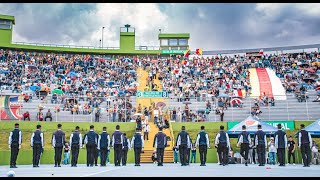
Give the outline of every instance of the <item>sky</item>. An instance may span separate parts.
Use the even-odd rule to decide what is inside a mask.
[[[158,34],[160,28],[162,33],[190,33],[190,49],[202,48],[204,50],[217,50],[240,49],[284,46],[314,44],[319,43],[320,35],[320,3],[279,4],[275,3],[211,3],[207,4],[201,3],[184,3],[180,4],[172,3],[121,4],[103,3],[94,4],[60,3],[28,4],[0,3],[0,14],[14,15],[16,23],[13,30],[13,42],[20,42],[54,44],[64,45],[93,46],[99,47],[102,36],[102,27],[105,27],[103,34],[104,47],[119,47],[119,40],[120,28],[127,24],[135,27],[136,35],[136,46],[159,46]]]

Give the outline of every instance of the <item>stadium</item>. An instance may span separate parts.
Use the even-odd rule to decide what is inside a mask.
[[[189,42],[193,35],[187,33],[158,33],[159,47],[135,46],[135,28],[128,24],[120,28],[119,47],[92,47],[12,42],[12,30],[16,22],[14,16],[0,14],[0,74],[1,78],[0,111],[0,124],[2,137],[0,141],[0,173],[5,176],[9,169],[11,152],[8,146],[8,137],[17,122],[23,134],[21,147],[17,160],[18,169],[14,169],[16,176],[140,176],[164,176],[160,172],[148,173],[158,168],[162,168],[171,176],[223,176],[227,174],[231,176],[301,176],[303,171],[307,171],[309,176],[318,176],[320,154],[310,160],[312,165],[310,169],[302,169],[303,162],[299,147],[294,154],[297,166],[286,165],[286,173],[282,174],[281,167],[271,165],[262,169],[255,164],[257,156],[250,154],[249,163],[250,169],[244,168],[244,160],[239,153],[241,148],[236,145],[242,124],[246,126],[252,137],[259,123],[267,135],[268,142],[277,130],[277,125],[281,124],[288,137],[292,136],[296,141],[300,125],[304,124],[317,145],[320,131],[320,113],[319,109],[320,95],[320,44],[279,47],[261,47],[253,49],[220,50],[190,49]],[[67,141],[77,125],[82,135],[86,134],[91,124],[99,135],[102,131],[103,127],[107,127],[107,132],[111,135],[119,124],[121,130],[130,140],[134,135],[137,127],[144,129],[146,124],[150,125],[149,140],[144,140],[144,149],[141,155],[141,164],[144,172],[136,172],[133,166],[135,161],[133,149],[128,151],[127,166],[114,167],[114,149],[110,150],[108,165],[106,169],[102,167],[86,168],[86,148],[82,148],[79,153],[78,168],[73,168],[69,165],[62,165],[65,170],[53,169],[55,152],[52,146],[52,134],[56,131],[58,123],[62,125]],[[199,167],[200,159],[198,154],[194,163],[185,168],[177,165],[174,149],[181,126],[185,126],[193,144],[195,143],[201,126],[205,126],[211,146],[207,151],[207,169]],[[215,138],[222,124],[230,138],[232,152],[228,159],[233,159],[235,165],[229,164],[228,170],[219,165]],[[33,152],[29,142],[33,132],[40,123],[44,137],[44,146],[40,161],[40,167],[36,172],[31,170]],[[165,167],[154,167],[152,156],[154,151],[153,142],[160,126],[168,141],[163,154]],[[231,174],[227,171],[231,170],[243,173]],[[270,158],[266,152],[266,162],[270,163]]]

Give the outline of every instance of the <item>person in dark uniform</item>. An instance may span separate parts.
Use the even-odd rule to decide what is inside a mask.
[[[123,133],[123,146],[121,154],[122,158],[121,156],[122,162],[122,166],[126,166],[127,158],[128,151],[130,147],[130,142],[128,138],[126,137],[126,133]]]
[[[65,144],[65,134],[61,129],[62,125],[60,124],[57,125],[58,129],[58,130],[53,133],[52,138],[52,145],[55,151],[55,157],[54,155],[55,162],[55,166],[53,167],[61,167],[60,162],[61,164],[61,161],[62,151]]]
[[[200,161],[201,162],[200,166],[206,166],[206,159],[207,153],[207,149],[210,148],[209,138],[207,133],[205,131],[205,126],[201,126],[201,129],[197,136],[196,143],[196,147],[199,147]]]
[[[162,132],[163,128],[161,127],[159,127],[159,132],[155,135],[153,145],[154,148],[156,148],[157,156],[158,166],[163,166],[164,150],[167,145],[167,138],[166,134]]]
[[[304,166],[302,167],[310,167],[311,158],[310,153],[311,155],[312,139],[310,133],[305,130],[305,126],[306,125],[302,124],[300,126],[301,129],[298,135],[298,147],[300,148],[303,161]]]
[[[185,126],[182,126],[181,131],[177,136],[176,145],[179,149],[180,157],[181,166],[186,166],[188,161],[188,154],[187,156],[188,151],[188,147],[190,147],[191,141],[190,143],[190,138],[189,134],[185,131]]]
[[[262,127],[260,123],[258,126],[258,130],[254,135],[254,144],[256,147],[257,152],[258,156],[259,166],[265,166],[266,159],[265,154],[266,149],[267,145],[267,141],[265,132],[262,131]]]
[[[144,145],[144,139],[142,135],[141,134],[141,129],[137,128],[136,131],[136,132],[132,138],[131,143],[131,150],[132,148],[134,149],[135,161],[135,166],[140,166],[140,162],[141,152],[143,151]]]
[[[10,167],[11,168],[17,168],[16,163],[17,158],[19,151],[20,147],[21,149],[22,137],[22,133],[20,129],[19,131],[19,124],[17,123],[15,123],[14,128],[14,130],[10,132],[9,137],[8,143],[9,145],[9,149],[11,149]]]
[[[224,130],[224,126],[222,124],[220,127],[220,131],[216,136],[215,140],[215,144],[217,147],[218,154],[220,162],[223,166],[227,165],[228,161],[228,154],[230,147],[230,143],[228,135]]]
[[[285,151],[287,144],[287,137],[285,132],[281,130],[283,129],[282,128],[281,124],[278,124],[277,126],[278,130],[279,131],[275,132],[275,146],[277,149],[277,157],[279,164],[279,166],[285,166]]]
[[[71,162],[71,167],[77,167],[78,158],[79,152],[80,147],[82,147],[82,137],[80,132],[79,131],[79,126],[76,126],[75,130],[70,136],[70,141],[72,157]]]
[[[249,132],[246,131],[246,127],[244,124],[242,127],[242,131],[239,136],[237,146],[239,147],[240,144],[240,155],[244,158],[245,162],[245,166],[247,166],[248,161],[248,157],[251,141],[250,135]]]
[[[90,131],[85,134],[83,139],[83,143],[81,144],[86,144],[87,156],[87,167],[93,167],[94,162],[95,154],[97,147],[99,135],[95,132],[94,131],[94,127],[92,124],[90,127]]]
[[[102,166],[106,166],[107,154],[110,147],[110,136],[107,132],[107,128],[105,127],[103,127],[103,132],[99,135],[98,146],[98,150],[100,150],[100,158],[101,156],[100,165]]]
[[[120,166],[121,159],[121,155],[123,147],[123,134],[124,133],[120,132],[120,126],[118,125],[116,125],[116,129],[114,133],[112,135],[112,146],[114,149],[114,160],[115,166]]]
[[[190,144],[187,149],[187,165],[189,165],[191,153],[191,149],[193,148],[193,145],[191,137],[189,135]]]
[[[37,125],[36,128],[37,128],[36,131],[34,131],[31,137],[31,139],[30,144],[33,149],[33,167],[39,167],[40,156],[43,148],[44,148],[44,136],[42,131],[41,133],[41,125]]]

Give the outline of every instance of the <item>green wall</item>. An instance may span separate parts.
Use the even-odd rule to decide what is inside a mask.
[[[60,47],[46,46],[27,45],[15,44],[1,44],[0,42],[0,48],[8,48],[26,50],[43,51],[66,52],[73,53],[77,53],[102,54],[114,54],[127,55],[131,54],[138,55],[147,55],[145,54],[152,55],[156,55],[160,54],[160,50],[134,50],[134,47],[130,49],[99,49],[79,48]],[[129,40],[134,42],[134,40],[130,40]]]
[[[1,44],[7,44],[7,45],[11,44],[12,38],[12,29],[0,29],[0,46],[1,48]]]
[[[135,51],[135,33],[133,32],[120,32],[120,50],[133,51]]]

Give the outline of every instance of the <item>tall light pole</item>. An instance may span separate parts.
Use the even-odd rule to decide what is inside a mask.
[[[106,27],[102,27],[102,43],[101,47],[103,48],[103,36],[104,28]]]
[[[102,47],[101,44],[102,40],[100,38],[99,42],[100,40],[99,45],[100,49]]]

